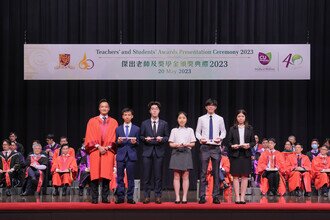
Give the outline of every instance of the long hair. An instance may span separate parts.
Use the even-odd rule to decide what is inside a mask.
[[[237,110],[237,111],[235,115],[234,124],[234,126],[238,126],[238,124],[239,124],[237,120],[237,116],[241,113],[245,116],[245,123],[244,121],[245,126],[248,126],[249,125],[247,117],[247,114],[245,110],[244,109],[241,109]]]

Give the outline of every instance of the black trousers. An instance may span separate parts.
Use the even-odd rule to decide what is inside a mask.
[[[279,186],[280,176],[278,172],[279,171],[265,171],[264,178],[265,176],[268,180],[269,186],[269,191],[273,192],[275,194],[277,191]]]
[[[98,187],[100,182],[102,185],[102,195],[101,193],[102,200],[108,199],[110,192],[109,186],[110,180],[106,179],[100,179],[102,180],[97,179],[92,181],[91,182],[91,192],[92,200],[97,200],[99,196]]]

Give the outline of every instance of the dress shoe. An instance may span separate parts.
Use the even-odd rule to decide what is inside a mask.
[[[156,197],[155,202],[157,204],[161,204],[162,202],[161,203],[161,198],[160,197]]]
[[[59,195],[59,191],[56,187],[53,193],[53,196],[58,196]]]
[[[11,196],[11,191],[12,190],[8,189],[6,191],[6,196]]]
[[[216,204],[220,204],[220,201],[218,197],[214,197],[216,198],[213,198],[213,203]]]
[[[150,198],[148,197],[146,197],[143,202],[143,204],[149,204],[150,202]]]
[[[117,199],[115,202],[115,204],[120,204],[124,203],[124,199]]]
[[[98,200],[96,199],[92,199],[92,202],[90,203],[94,204],[98,204]]]
[[[79,196],[83,196],[84,190],[84,188],[79,188]]]
[[[200,196],[199,204],[205,204],[206,202],[206,200],[204,196],[202,196],[201,198]]]
[[[102,201],[102,203],[106,203],[109,204],[110,202],[110,200],[106,198],[103,198]]]
[[[307,197],[311,197],[311,192],[305,192],[304,196]]]
[[[187,201],[182,201],[182,204],[187,204]]]
[[[239,205],[240,204],[246,204],[246,202],[244,201],[240,201]]]
[[[182,201],[176,201],[173,203],[178,204],[182,203],[180,202]]]
[[[127,202],[129,204],[136,204],[136,202],[132,199],[128,199]]]

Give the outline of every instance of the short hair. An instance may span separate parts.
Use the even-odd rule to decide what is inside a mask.
[[[302,149],[303,148],[304,148],[302,144],[298,143],[294,146],[300,145]]]
[[[85,141],[85,138],[82,138],[81,141],[82,145]]]
[[[319,140],[316,138],[315,138],[311,140],[311,142],[315,142],[314,141],[318,143],[319,145]]]
[[[150,110],[153,105],[155,105],[160,109],[161,109],[161,105],[160,102],[156,101],[150,101],[148,104],[148,109]]]
[[[276,139],[274,138],[269,138],[268,141],[270,142],[271,141],[275,143],[276,145]]]
[[[263,137],[262,142],[267,141],[267,142],[270,141],[266,138],[264,138]]]
[[[69,144],[63,144],[62,146],[61,144],[61,149],[66,146],[69,147]]]
[[[32,148],[34,149],[36,147],[41,147],[42,148],[41,144],[37,141],[35,141],[34,143],[33,141]]]
[[[217,100],[209,98],[210,99],[207,99],[205,103],[205,107],[208,106],[213,105],[214,106],[218,106],[218,104]]]
[[[321,145],[320,144],[319,148],[326,147],[328,151],[329,149],[329,147],[325,144]]]
[[[17,136],[16,132],[10,132],[9,136],[14,135],[16,138]]]
[[[60,140],[62,139],[66,139],[68,142],[68,138],[66,136],[62,136],[61,135]]]
[[[295,138],[295,139],[297,138],[293,135],[291,135],[287,138],[289,139],[290,138]]]
[[[4,139],[2,142],[2,143],[5,142],[9,145],[11,145],[11,141],[7,139]]]
[[[46,139],[54,139],[55,138],[54,134],[48,134],[46,137]]]
[[[122,115],[127,112],[131,112],[132,115],[134,115],[134,113],[133,109],[127,107],[123,109],[122,108],[121,114],[122,112]]]
[[[32,143],[36,143],[41,144],[39,140],[33,140]]]
[[[106,99],[101,99],[99,102],[99,107],[100,105],[100,104],[106,102],[110,107],[110,104],[108,100]]]

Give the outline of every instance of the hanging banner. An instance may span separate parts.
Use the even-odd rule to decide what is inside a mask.
[[[157,44],[83,44],[25,44],[24,49],[24,80],[31,80],[305,80],[310,79],[310,44],[232,44],[228,45],[218,44],[209,45],[205,44],[194,45],[190,44],[180,44],[176,45],[170,44],[163,45]]]

